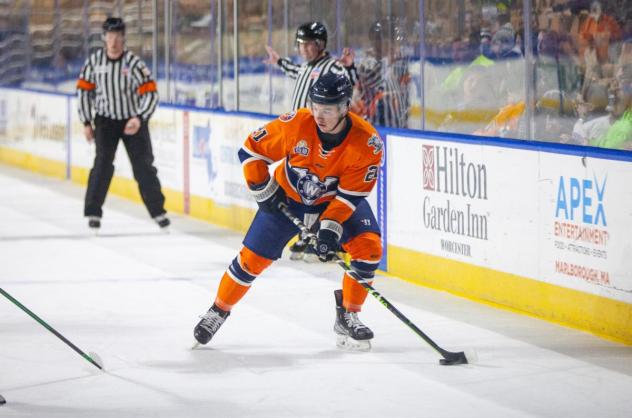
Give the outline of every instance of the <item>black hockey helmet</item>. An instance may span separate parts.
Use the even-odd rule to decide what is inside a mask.
[[[353,91],[353,86],[347,76],[343,74],[336,74],[330,71],[318,79],[311,88],[309,94],[309,98],[313,103],[330,105],[333,104],[348,104],[351,99]]]
[[[327,31],[324,25],[321,22],[316,21],[312,22],[305,23],[299,26],[296,33],[296,43],[302,42],[311,41],[311,40],[322,41],[323,49],[326,45],[327,41]]]
[[[125,33],[125,25],[124,21],[120,18],[116,17],[109,17],[103,22],[102,28],[104,33],[109,32],[120,32]]]

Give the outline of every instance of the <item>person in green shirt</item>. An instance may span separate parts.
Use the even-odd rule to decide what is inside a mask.
[[[616,149],[632,150],[632,64],[626,64],[618,71],[614,80],[610,87],[609,95],[612,102],[609,106],[610,110],[610,116],[614,122],[610,128],[602,135],[589,144],[598,147]]]

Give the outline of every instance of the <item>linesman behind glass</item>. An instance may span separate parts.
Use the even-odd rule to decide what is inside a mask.
[[[170,223],[164,208],[165,200],[157,174],[157,170],[153,165],[154,159],[148,125],[149,120],[158,103],[157,86],[144,62],[125,47],[125,25],[122,19],[109,16],[103,24],[103,36],[105,47],[97,50],[88,57],[82,68],[77,85],[79,104],[78,108],[80,120],[84,125],[84,134],[89,143],[95,142],[96,154],[93,166],[90,172],[85,199],[84,214],[89,220],[89,227],[96,232],[101,227],[102,208],[114,171],[113,159],[120,139],[122,139],[132,166],[134,177],[138,184],[141,197],[150,215],[162,229],[166,230]]]
[[[289,58],[283,58],[269,45],[265,46],[268,56],[264,63],[277,66],[289,77],[296,80],[292,96],[292,110],[307,107],[308,95],[311,88],[320,77],[331,71],[337,74],[345,74],[353,85],[357,79],[356,70],[353,62],[354,56],[353,50],[349,48],[343,48],[342,55],[339,59],[334,59],[326,49],[328,36],[326,27],[320,22],[309,22],[299,25],[296,34],[296,47],[299,55],[306,61],[302,64],[296,64]]]
[[[357,87],[362,99],[353,104],[358,108],[354,109],[374,125],[402,128],[407,128],[409,101],[408,89],[411,78],[408,67],[408,59],[405,53],[405,47],[406,39],[404,22],[395,17],[387,17],[377,21],[370,27],[369,36],[372,46],[358,67],[357,71],[359,80]]]

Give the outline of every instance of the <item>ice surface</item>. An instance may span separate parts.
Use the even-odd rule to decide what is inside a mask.
[[[262,274],[210,344],[191,351],[193,326],[209,307],[221,275],[240,247],[242,235],[182,216],[172,215],[171,234],[163,235],[142,206],[110,196],[106,203],[101,236],[91,236],[82,213],[83,189],[76,185],[0,166],[0,286],[83,350],[97,352],[105,364],[106,372],[99,371],[4,297],[0,297],[0,392],[8,401],[0,409],[0,417],[277,417],[628,417],[632,408],[632,349],[582,332],[483,305],[387,277],[378,277],[374,286],[428,335],[449,351],[476,350],[477,364],[447,367],[438,365],[439,356],[381,305],[369,297],[360,318],[376,333],[370,353],[351,353],[335,348],[333,292],[342,274],[338,266],[280,260]]]

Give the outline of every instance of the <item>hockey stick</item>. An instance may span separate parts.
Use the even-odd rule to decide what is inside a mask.
[[[449,365],[468,364],[468,359],[464,352],[451,352],[443,349],[413,323],[368,283],[352,268],[345,263],[338,255],[334,255],[335,262],[344,269],[346,273],[362,286],[367,292],[373,296],[385,307],[434,349],[444,358],[439,360],[441,365]],[[279,209],[307,238],[310,242],[315,243],[317,239],[316,235],[297,217],[293,215],[285,204],[280,204]]]
[[[34,313],[27,308],[0,287],[0,293],[34,319],[41,325],[51,332],[84,358],[96,367],[101,370],[103,370],[102,362],[96,353],[91,353],[90,352],[91,356],[85,353],[62,335],[44,321]]]

